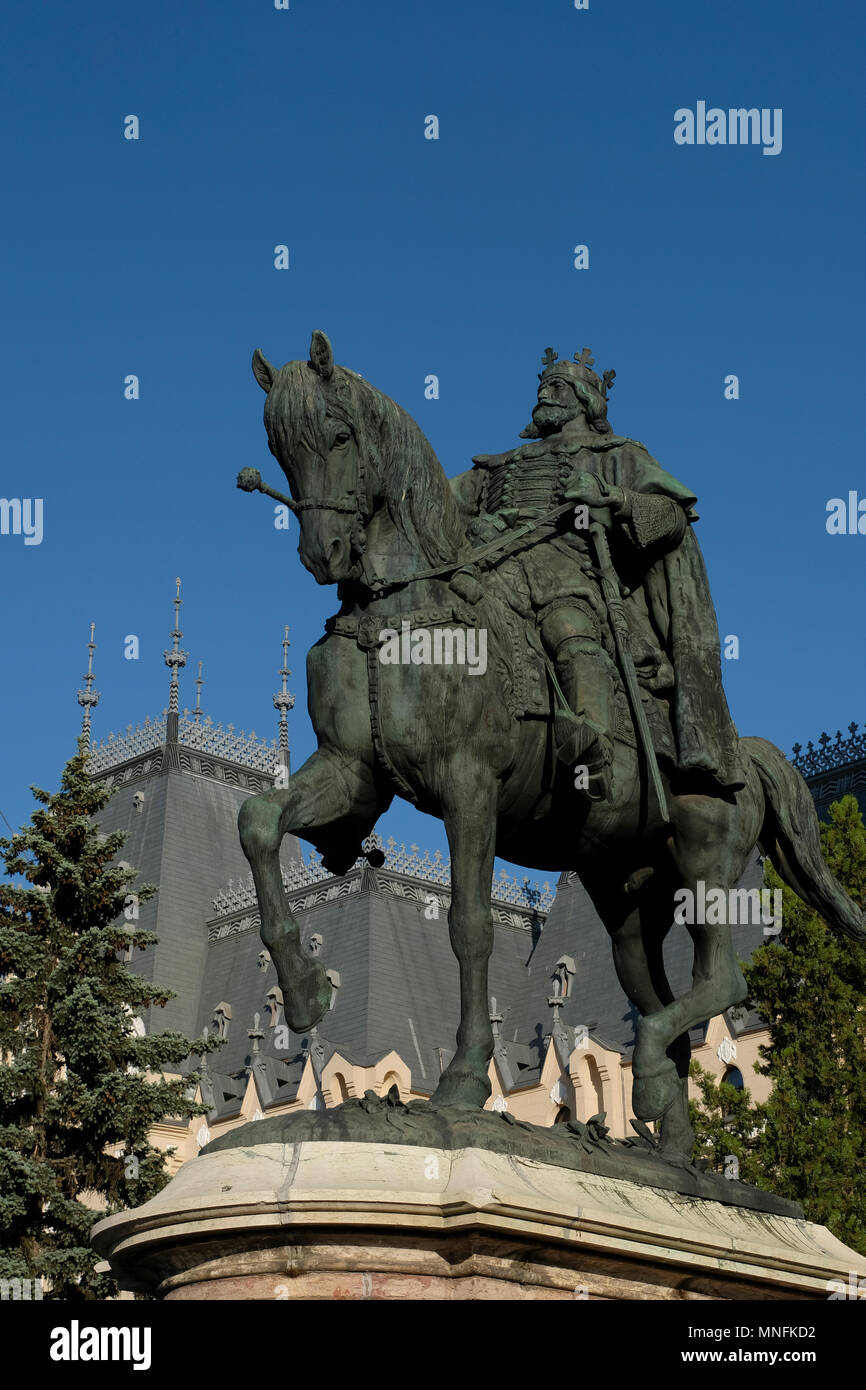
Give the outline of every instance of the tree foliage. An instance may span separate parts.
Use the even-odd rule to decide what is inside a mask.
[[[89,1233],[96,1218],[145,1201],[166,1184],[165,1153],[148,1142],[151,1125],[167,1116],[188,1118],[204,1109],[191,1100],[190,1078],[167,1079],[161,1068],[174,1068],[192,1052],[210,1051],[213,1041],[190,1040],[177,1032],[138,1037],[132,1024],[145,1008],[165,1005],[172,993],[134,975],[120,957],[130,946],[143,950],[158,938],[122,918],[137,872],[116,862],[126,833],[101,834],[94,820],[113,794],[87,774],[87,747],[83,739],[63,772],[60,790],[53,795],[33,787],[37,805],[27,826],[0,844],[9,880],[0,884],[0,1278],[43,1279],[46,1298],[103,1299],[117,1291],[112,1278],[96,1274]],[[135,890],[139,902],[151,898],[157,889],[146,885]]]
[[[823,1224],[848,1245],[866,1255],[866,947],[836,933],[783,884],[769,861],[765,862],[765,887],[783,890],[782,935],[760,947],[743,967],[752,1007],[760,1013],[769,1031],[769,1043],[761,1048],[756,1071],[770,1079],[772,1091],[766,1103],[754,1105],[749,1094],[715,1082],[694,1063],[692,1072],[701,1093],[702,1105],[691,1104],[700,1155],[722,1172],[724,1153],[739,1156],[741,1178],[800,1202],[808,1219]],[[828,822],[821,827],[823,856],[833,874],[861,909],[866,901],[866,829],[855,798],[847,796],[830,807]]]

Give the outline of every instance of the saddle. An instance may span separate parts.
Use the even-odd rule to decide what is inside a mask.
[[[449,581],[454,598],[449,605],[390,616],[333,616],[325,621],[326,632],[352,639],[367,654],[372,689],[378,678],[378,653],[383,629],[399,629],[402,621],[408,618],[413,627],[432,627],[445,624],[459,624],[469,628],[487,628],[492,639],[487,645],[487,660],[498,675],[508,711],[516,720],[537,719],[552,723],[558,710],[552,664],[541,641],[521,566],[506,558],[493,569],[484,571],[484,584],[468,569],[458,570]],[[641,693],[656,757],[676,764],[677,755],[667,698],[641,686]],[[614,694],[613,739],[637,749],[637,740],[626,688],[618,673]],[[401,788],[401,793],[413,799],[408,790]]]
[[[522,571],[519,565],[507,559],[494,569],[486,571],[484,586],[470,573],[459,571],[451,581],[451,588],[462,602],[461,620],[489,627],[493,640],[488,646],[488,659],[500,677],[508,709],[514,719],[554,720],[557,710],[552,664],[541,641]],[[656,756],[676,764],[677,756],[668,700],[662,695],[641,685],[642,700]],[[626,688],[618,672],[614,695],[614,726],[611,732],[616,740],[632,748],[637,748],[637,740]],[[614,657],[611,640],[609,654]]]

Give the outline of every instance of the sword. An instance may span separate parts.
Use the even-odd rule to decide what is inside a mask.
[[[636,731],[645,756],[660,812],[666,824],[670,819],[664,788],[642,700],[635,667],[630,649],[628,619],[622,603],[619,580],[612,562],[605,526],[598,522],[592,522],[589,529],[596,550],[598,574],[610,621],[619,668],[626,687]]]

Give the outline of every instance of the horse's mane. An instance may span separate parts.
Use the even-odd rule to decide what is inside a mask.
[[[448,564],[467,546],[461,515],[447,479],[435,453],[421,429],[399,405],[349,369],[334,365],[332,378],[325,380],[308,363],[294,360],[280,370],[266,399],[264,416],[271,449],[277,458],[290,458],[302,436],[320,453],[325,453],[324,428],[325,413],[337,416],[353,429],[370,472],[376,476],[393,521],[417,545],[429,565]]]

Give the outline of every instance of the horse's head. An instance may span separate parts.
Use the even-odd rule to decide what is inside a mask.
[[[322,332],[314,332],[308,362],[293,361],[276,370],[257,349],[252,364],[255,378],[268,394],[264,414],[270,449],[287,477],[300,525],[299,552],[303,563],[320,584],[335,583],[357,575],[364,544],[363,529],[373,510],[372,487],[352,411],[350,379],[354,374],[334,365],[330,342]]]
[[[331,584],[361,576],[369,522],[382,507],[400,532],[422,564],[449,560],[465,541],[452,493],[429,443],[412,418],[355,373],[335,364],[328,336],[318,330],[313,333],[308,361],[291,361],[278,370],[257,349],[252,360],[253,373],[267,396],[264,414],[270,449],[289,481],[293,509],[300,522],[300,559],[320,584]]]

